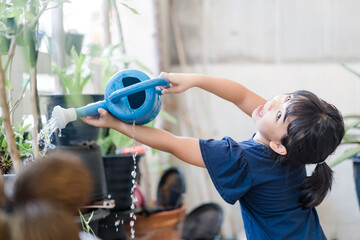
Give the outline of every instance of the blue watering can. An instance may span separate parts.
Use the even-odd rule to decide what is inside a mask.
[[[161,91],[157,86],[169,86],[169,81],[164,78],[157,78],[151,79],[143,72],[136,70],[124,70],[117,73],[111,78],[106,86],[104,97],[105,100],[93,103],[77,109],[72,108],[68,109],[64,109],[59,106],[54,107],[52,115],[55,120],[57,127],[61,129],[65,127],[67,123],[81,117],[98,115],[98,109],[102,108],[112,113],[116,117],[121,120],[128,123],[134,123],[140,125],[148,123],[156,117],[160,111],[162,102]]]

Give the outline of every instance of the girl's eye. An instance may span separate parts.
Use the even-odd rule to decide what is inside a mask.
[[[276,120],[279,120],[280,119],[282,115],[281,112],[278,112],[276,116]]]
[[[291,97],[292,96],[287,96],[286,101],[285,99],[286,102],[290,101]]]

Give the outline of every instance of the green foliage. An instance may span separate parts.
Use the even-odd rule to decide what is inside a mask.
[[[328,166],[333,167],[344,161],[353,157],[359,153],[360,153],[360,115],[348,115],[343,117],[346,124],[345,129],[345,134],[343,139],[341,145],[344,145],[351,146],[351,148],[339,157],[333,161]],[[360,79],[360,74],[352,69],[343,64],[341,64],[344,68],[353,74]]]
[[[113,45],[103,48],[98,44],[88,44],[88,51],[87,55],[92,59],[97,59],[101,64],[102,88],[105,89],[106,85],[110,79],[114,74],[122,69],[127,69],[131,63],[141,70],[150,74],[151,74],[151,70],[135,58],[122,54],[117,54],[116,51],[119,51],[123,44],[119,43],[120,44]]]
[[[353,157],[357,154],[360,153],[360,115],[347,115],[349,116],[344,116],[344,121],[348,122],[348,123],[345,127],[345,134],[343,139],[341,145],[347,145],[351,146],[351,148],[343,154],[329,164],[330,167],[333,167],[342,162]]]
[[[73,62],[70,66],[64,69],[60,70],[55,63],[52,63],[54,70],[56,74],[59,78],[64,88],[65,93],[70,94],[81,94],[91,78],[91,73],[89,69],[88,65],[85,61],[86,55],[82,54],[78,55],[74,47],[71,50],[71,54]]]
[[[14,0],[10,1],[0,1],[0,55],[7,55],[10,47],[10,42],[13,41],[20,45],[24,46],[27,62],[30,67],[34,67],[37,59],[37,53],[36,44],[39,39],[37,30],[38,21],[41,16],[48,8],[48,4],[52,2],[60,4],[67,1],[65,0]],[[6,88],[13,89],[8,79],[5,79]],[[0,66],[5,73],[7,71],[8,63],[4,66]],[[11,57],[9,57],[8,62],[9,62]]]
[[[89,218],[87,221],[79,209],[79,215],[81,223],[83,230],[84,231],[90,233],[94,236],[96,236],[92,229],[90,225],[91,219],[93,218],[94,210],[89,217]]]
[[[15,136],[15,141],[20,152],[20,157],[25,157],[31,154],[32,155],[33,154],[32,149],[31,141],[31,137],[28,131],[31,125],[29,124],[25,126],[21,126],[19,123],[16,130],[14,127],[13,129]],[[0,169],[3,174],[9,173],[10,169],[12,165],[12,161],[10,157],[10,154],[8,150],[8,147],[3,130],[3,128],[1,127],[0,136]],[[0,127],[1,125],[2,127],[3,120],[1,116],[0,115]]]

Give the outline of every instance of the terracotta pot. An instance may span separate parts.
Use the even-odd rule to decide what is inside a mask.
[[[135,239],[145,240],[149,240],[168,239],[166,240],[180,239],[181,237],[183,223],[186,215],[186,205],[181,206],[183,207],[168,211],[164,211],[147,216],[140,215],[136,214],[136,218],[134,226],[135,234]],[[130,225],[127,221],[125,225],[128,238],[130,238]]]

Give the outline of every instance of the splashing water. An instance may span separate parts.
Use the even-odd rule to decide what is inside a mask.
[[[57,128],[55,117],[52,116],[45,124],[43,127],[43,128],[38,135],[38,144],[42,144],[43,146],[42,150],[40,152],[40,156],[45,156],[47,150],[55,148],[56,147],[52,144],[51,143],[50,138]]]

